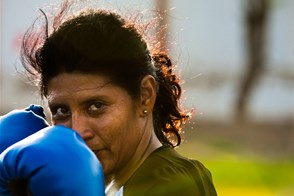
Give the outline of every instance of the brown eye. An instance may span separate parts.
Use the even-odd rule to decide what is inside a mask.
[[[56,108],[51,110],[52,116],[54,120],[61,120],[66,118],[71,115],[71,113],[69,109],[65,107],[56,107]]]
[[[97,111],[102,109],[104,105],[104,104],[100,102],[96,102],[92,104],[88,107],[89,112],[90,111]]]

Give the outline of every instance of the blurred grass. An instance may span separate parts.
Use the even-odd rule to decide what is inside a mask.
[[[183,143],[177,150],[182,154],[187,157],[201,161],[212,173],[214,183],[219,196],[290,196],[294,195],[294,153],[292,143],[294,139],[291,134],[294,133],[292,129],[287,128],[286,132],[280,129],[281,126],[272,127],[272,131],[268,126],[262,127],[251,126],[233,127],[228,126],[222,127],[219,125],[215,126],[210,124],[210,126],[198,124],[197,131],[189,132],[185,133],[185,139]]]
[[[214,182],[217,189],[219,195],[256,195],[263,196],[294,195],[294,161],[280,161],[260,160],[252,158],[247,160],[230,160],[226,159],[223,161],[212,161],[206,160],[202,161],[210,170],[213,176]]]
[[[260,160],[259,158],[249,157],[241,157],[225,154],[221,157],[220,153],[215,159],[201,159],[200,161],[209,169],[212,174],[214,183],[219,196],[249,196],[289,196],[294,195],[294,160]],[[193,154],[189,154],[188,150],[182,153],[191,158],[198,159]]]

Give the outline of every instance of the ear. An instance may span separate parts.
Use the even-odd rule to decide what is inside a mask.
[[[139,113],[143,116],[145,116],[151,113],[152,113],[153,108],[156,100],[156,81],[154,77],[150,75],[146,75],[141,81],[140,92],[140,99],[139,108],[141,112]],[[145,113],[144,111],[145,109]]]

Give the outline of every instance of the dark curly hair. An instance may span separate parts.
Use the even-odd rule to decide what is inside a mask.
[[[180,145],[181,141],[180,133],[182,125],[190,116],[182,110],[179,102],[181,94],[181,90],[179,78],[173,71],[174,67],[170,59],[165,52],[161,52],[157,50],[151,51],[142,35],[135,26],[135,23],[128,21],[114,12],[103,10],[86,10],[63,21],[64,16],[70,5],[66,0],[60,11],[55,17],[52,22],[53,30],[49,33],[49,21],[43,10],[42,12],[45,17],[45,24],[41,30],[36,30],[33,24],[24,37],[21,51],[22,63],[31,80],[38,80],[41,94],[42,96],[47,97],[47,92],[48,82],[54,77],[63,72],[69,73],[73,72],[86,73],[101,73],[111,77],[112,81],[126,90],[134,98],[138,97],[140,93],[140,82],[143,77],[147,75],[151,75],[157,80],[157,96],[153,112],[153,119],[154,129],[158,138],[162,144],[167,144],[174,147]]]

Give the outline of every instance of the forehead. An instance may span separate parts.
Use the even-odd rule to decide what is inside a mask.
[[[51,79],[48,84],[48,93],[47,97],[48,101],[54,99],[52,98],[73,96],[103,91],[110,90],[114,88],[119,88],[119,87],[112,84],[109,78],[101,75],[92,74],[70,73],[62,73]]]

